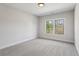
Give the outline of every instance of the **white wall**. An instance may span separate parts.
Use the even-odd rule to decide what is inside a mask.
[[[72,42],[73,44],[74,40],[74,11],[66,11],[68,12],[64,12],[52,15],[40,17],[39,19],[40,25],[39,23],[40,27],[39,30],[40,28],[39,35],[41,38],[46,38],[51,39],[64,41],[68,42]],[[47,34],[45,31],[45,21],[47,20],[56,19],[57,18],[64,18],[64,35],[58,35],[54,33],[52,34]]]
[[[78,52],[79,54],[79,4],[76,4],[75,11],[75,15],[74,13],[75,17],[75,20],[74,18],[75,24],[75,32],[74,30],[75,34],[75,44]]]
[[[37,37],[37,17],[32,15],[25,12],[23,12],[14,8],[11,8],[7,6],[1,6],[0,4],[0,48],[2,48],[12,45],[20,43],[24,41],[29,41],[27,40],[33,39]]]

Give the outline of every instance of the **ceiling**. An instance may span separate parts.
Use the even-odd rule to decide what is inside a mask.
[[[42,16],[51,14],[56,13],[67,11],[72,10],[74,9],[75,5],[74,3],[45,3],[45,6],[43,7],[39,7],[38,8],[37,3],[6,3],[3,5],[9,6],[20,9],[20,10],[25,11],[37,16]]]

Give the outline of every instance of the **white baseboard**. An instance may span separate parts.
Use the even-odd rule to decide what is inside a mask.
[[[35,35],[33,35],[29,37],[22,41],[15,42],[8,45],[7,45],[0,47],[0,49],[2,49],[13,46],[24,42],[32,40],[37,38],[37,36]]]
[[[74,42],[65,41],[54,39],[47,38],[43,37],[38,37],[41,39],[46,39],[56,41],[67,43],[74,44]]]
[[[78,52],[79,48],[78,50],[76,43],[75,46],[75,47],[78,54],[79,56],[79,50]]]

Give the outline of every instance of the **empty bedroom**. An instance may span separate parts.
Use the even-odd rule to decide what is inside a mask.
[[[0,3],[0,56],[78,56],[79,54],[79,25],[78,27],[79,23],[79,4],[77,3]]]

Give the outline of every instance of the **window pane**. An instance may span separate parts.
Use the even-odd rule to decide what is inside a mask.
[[[55,34],[64,34],[64,19],[58,19],[60,20],[55,20]]]
[[[53,31],[53,21],[51,20],[47,21],[46,22],[46,32],[48,33],[52,33]]]

